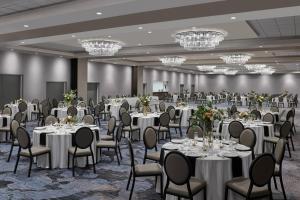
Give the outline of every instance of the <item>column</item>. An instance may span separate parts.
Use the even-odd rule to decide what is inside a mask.
[[[87,77],[88,59],[84,58],[80,59],[78,59],[78,63],[77,80],[77,91],[78,97],[82,97],[86,102],[87,98]]]

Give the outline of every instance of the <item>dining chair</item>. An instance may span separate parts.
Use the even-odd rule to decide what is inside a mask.
[[[86,103],[82,101],[77,105],[82,108],[86,108]]]
[[[19,112],[25,112],[27,109],[27,103],[23,101],[21,101],[18,105]]]
[[[169,105],[166,110],[166,113],[167,111],[170,115],[170,110],[174,110],[174,116],[175,118],[175,107],[171,105]],[[172,117],[170,116],[172,120],[174,118]]]
[[[78,111],[76,107],[73,105],[67,108],[67,115],[72,116],[72,117],[77,116]]]
[[[136,165],[135,160],[132,145],[131,141],[128,138],[128,146],[131,166],[130,169],[130,173],[126,189],[127,191],[129,188],[129,186],[131,182],[131,178],[133,179],[132,182],[131,189],[130,193],[129,200],[131,200],[133,191],[134,189],[135,181],[136,177],[155,177],[155,186],[157,182],[157,177],[160,177],[160,184],[161,196],[163,192],[163,174],[162,170],[161,165],[157,163],[137,164]]]
[[[274,124],[275,120],[275,118],[273,114],[271,113],[266,113],[263,117],[262,121],[272,123],[270,124]]]
[[[17,130],[17,140],[19,144],[19,150],[18,148],[17,158],[14,171],[14,175],[16,173],[20,157],[21,156],[26,157],[30,159],[30,163],[28,173],[28,177],[30,177],[33,160],[34,157],[37,157],[41,155],[48,154],[49,162],[49,168],[52,169],[51,158],[51,149],[47,147],[36,147],[32,146],[31,140],[29,134],[26,130],[26,129],[22,127],[18,127]]]
[[[160,112],[165,112],[166,108],[165,104],[162,100],[159,104],[159,108]]]
[[[173,121],[170,120],[169,126],[170,130],[171,128],[175,129],[176,134],[177,134],[177,130],[178,128],[181,138],[183,134],[182,133],[182,128],[181,123],[182,121],[183,111],[180,111],[179,118],[175,118],[175,120]]]
[[[8,163],[10,160],[13,149],[15,146],[19,146],[19,144],[17,140],[17,128],[20,127],[20,123],[18,121],[14,120],[12,120],[10,126],[10,131],[12,139],[11,146],[9,154],[7,161]]]
[[[253,129],[249,128],[245,128],[241,133],[239,139],[239,143],[246,146],[250,148],[252,153],[252,159],[255,159],[254,148],[256,144],[256,140],[257,140],[255,131]]]
[[[204,132],[201,126],[197,125],[191,125],[193,126],[189,126],[187,130],[186,135],[189,139],[194,139],[195,135],[196,133],[198,137],[203,137],[203,134]]]
[[[256,119],[261,119],[261,115],[260,111],[259,111],[255,109],[251,111],[251,113],[255,118]]]
[[[157,162],[160,162],[161,156],[161,151],[158,151],[157,146],[157,137],[155,129],[152,127],[147,127],[144,132],[143,137],[144,144],[145,148],[145,152],[144,157],[143,164],[145,164],[147,159]],[[147,151],[151,150],[153,149],[156,151],[150,152]]]
[[[114,149],[116,157],[117,157],[118,165],[120,165],[120,162],[118,152],[120,155],[120,157],[122,161],[122,156],[120,148],[121,138],[122,140],[122,135],[123,125],[121,121],[117,129],[116,138],[115,136],[114,140],[100,140],[97,144],[96,146],[97,150],[96,152],[99,152],[98,151],[99,148],[100,152],[100,157],[102,154],[102,149],[105,148],[110,149]],[[96,160],[98,163],[98,154],[99,153],[97,153]]]
[[[170,117],[168,113],[166,112],[165,112],[161,114],[159,118],[159,125],[157,126],[153,126],[153,127],[155,130],[158,136],[157,137],[158,142],[160,139],[160,133],[165,133],[169,134],[169,138],[171,142],[171,135],[169,125],[170,121]]]
[[[285,200],[287,199],[286,196],[285,190],[282,177],[282,163],[284,156],[285,151],[286,141],[285,139],[279,139],[276,145],[274,153],[274,157],[276,162],[275,167],[275,169],[273,177],[275,188],[278,189],[277,186],[276,177],[279,177],[280,181],[281,187],[283,194]]]
[[[138,134],[139,142],[140,140],[140,128],[138,126],[132,125],[132,119],[129,113],[125,112],[124,112],[121,117],[121,120],[123,124],[123,132],[129,132],[129,137],[132,141],[132,136],[134,132],[137,132]]]
[[[94,173],[96,173],[95,164],[94,154],[92,150],[92,143],[94,139],[94,135],[92,130],[90,128],[86,127],[82,127],[78,129],[75,134],[74,137],[75,146],[68,149],[68,168],[69,170],[70,156],[71,154],[72,156],[72,173],[74,177],[75,175],[75,158],[80,157],[86,157],[87,167],[88,165],[88,157],[91,156],[92,158],[93,165],[93,169]]]
[[[275,167],[275,160],[272,154],[265,153],[260,155],[254,160],[252,162],[249,171],[249,178],[241,177],[237,177],[230,180],[225,183],[225,200],[229,199],[228,198],[228,191],[230,190],[235,192],[244,197],[248,200],[252,199],[256,199],[266,197],[273,199],[272,196],[271,183],[271,179],[273,175]]]
[[[11,116],[12,115],[12,111],[10,107],[5,107],[2,111],[3,116],[4,115],[8,115]]]
[[[113,115],[109,120],[108,122],[107,133],[106,135],[101,135],[100,138],[102,140],[114,140],[114,134],[116,126],[116,119]]]
[[[128,110],[129,112],[129,107],[130,107],[128,102],[127,101],[126,99],[121,105],[121,107],[125,108],[127,112]]]
[[[206,181],[198,179],[199,178],[192,177],[192,167],[189,159],[185,155],[180,152],[176,151],[172,151],[167,154],[164,161],[164,170],[166,174],[167,179],[164,191],[164,199],[166,199],[166,195],[169,194],[176,196],[180,199],[180,197],[189,199],[193,199],[193,196],[197,194],[201,191],[203,191],[203,196],[204,200],[206,200],[206,188],[207,184]]]
[[[89,115],[84,115],[82,119],[82,122],[89,125],[94,125],[95,124],[95,120],[93,116],[94,115],[87,114]]]
[[[228,130],[231,138],[232,137],[236,139],[239,139],[240,137],[241,132],[244,130],[244,125],[239,121],[233,121],[229,123]]]
[[[280,139],[285,139],[286,141],[286,145],[288,149],[289,155],[291,158],[291,153],[289,144],[288,137],[292,128],[291,122],[287,121],[283,123],[280,128],[279,133],[280,134],[279,137],[273,136],[264,137],[263,142],[263,152],[265,152],[265,143],[269,143],[273,145],[273,152],[275,148],[275,146],[279,140]]]
[[[52,99],[52,104],[53,108],[57,108],[59,103],[57,99],[55,98]]]
[[[45,120],[45,124],[46,126],[56,124],[54,123],[58,123],[58,119],[54,116],[52,115],[48,115],[50,116],[47,116]]]
[[[100,116],[104,116],[103,120],[104,118],[106,121],[108,115],[109,117],[110,115],[110,111],[106,111],[105,108],[105,103],[103,102],[99,102]]]

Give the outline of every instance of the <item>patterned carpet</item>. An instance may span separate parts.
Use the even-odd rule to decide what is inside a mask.
[[[124,140],[124,145],[121,147],[123,158],[119,167],[117,161],[112,159],[113,154],[105,151],[102,160],[96,165],[97,174],[93,173],[92,169],[76,168],[76,177],[72,177],[72,170],[64,169],[58,169],[50,170],[37,168],[34,164],[31,177],[27,179],[27,173],[29,162],[24,157],[20,161],[17,174],[13,174],[13,170],[16,156],[16,149],[14,152],[11,160],[8,164],[6,161],[10,145],[4,143],[0,144],[0,200],[14,199],[31,200],[31,199],[38,200],[46,199],[67,200],[117,200],[128,199],[129,192],[125,190],[129,173],[129,163],[127,146]],[[288,158],[287,153],[283,164],[284,182],[288,199],[295,200],[300,199],[300,147],[300,134],[295,137],[295,145],[296,151],[292,153],[293,159]],[[160,199],[160,195],[155,193],[154,184],[154,178],[137,178],[134,191],[133,199],[153,200]],[[144,153],[143,146],[143,142],[135,142],[133,146],[136,159],[141,164]],[[282,199],[281,192],[274,189],[274,199]],[[29,123],[28,130],[31,131],[36,124]],[[300,127],[297,129],[300,131]]]

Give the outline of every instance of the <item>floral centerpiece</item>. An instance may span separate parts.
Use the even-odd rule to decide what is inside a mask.
[[[180,102],[175,103],[177,104],[177,107],[181,107],[179,106],[183,107],[187,106],[187,103],[182,101]]]
[[[258,106],[260,110],[262,107],[263,102],[264,102],[268,99],[268,95],[266,94],[261,94],[261,95],[255,92],[256,91],[250,91],[252,92],[248,95],[251,103],[259,105]]]
[[[76,90],[70,90],[70,91],[64,94],[64,102],[69,106],[71,103],[76,97]]]
[[[242,112],[239,113],[239,118],[242,119],[248,120],[250,116],[250,113],[246,111]]]
[[[149,112],[150,112],[150,108],[149,106],[151,99],[151,97],[149,96],[143,96],[139,97],[139,99],[143,107],[143,112],[146,117],[148,111]]]
[[[69,116],[71,115],[67,116],[64,120],[65,123],[68,124],[73,124],[77,122],[77,117],[75,116]]]

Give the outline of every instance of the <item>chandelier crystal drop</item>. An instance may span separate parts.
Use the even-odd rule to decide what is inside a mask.
[[[179,66],[183,64],[186,60],[186,58],[185,57],[177,56],[166,56],[159,58],[163,65],[170,66]]]
[[[266,68],[266,65],[264,64],[246,64],[245,66],[247,70],[251,71],[260,70]]]
[[[224,38],[227,36],[227,32],[222,30],[212,29],[202,29],[192,28],[194,29],[184,30],[180,31],[174,34],[175,42],[179,43],[184,49],[193,51],[206,50],[213,49],[217,46],[218,46],[220,42],[224,40]]]
[[[197,69],[200,71],[212,71],[217,67],[213,65],[200,65],[196,67],[198,68]]]
[[[250,60],[252,56],[250,54],[246,54],[236,53],[238,54],[225,55],[220,57],[226,64],[243,65],[249,61]]]
[[[95,56],[112,56],[118,52],[122,47],[123,43],[118,41],[102,39],[82,39],[84,40],[79,40],[79,42],[81,45],[90,55]]]

